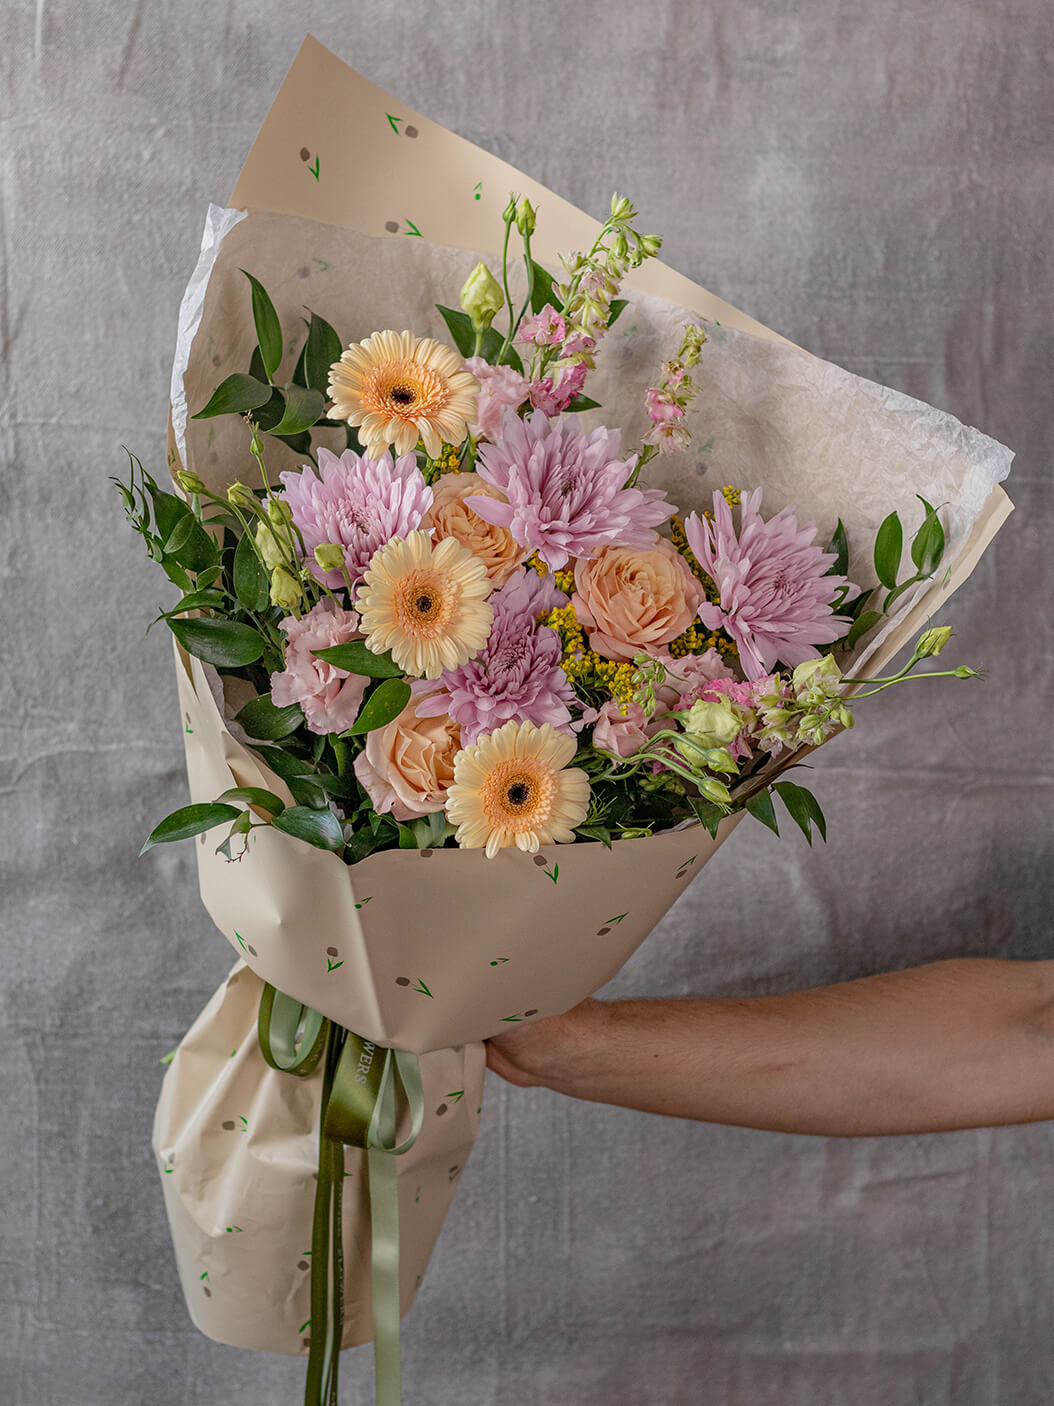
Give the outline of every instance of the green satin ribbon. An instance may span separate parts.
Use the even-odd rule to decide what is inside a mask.
[[[345,1144],[366,1151],[371,1223],[371,1274],[373,1305],[376,1406],[401,1406],[401,1383],[399,1264],[399,1209],[395,1158],[411,1149],[423,1124],[424,1102],[418,1059],[410,1053],[380,1047],[330,1022],[269,986],[264,988],[258,1025],[263,1056],[272,1067],[303,1076],[313,1070],[325,1053],[319,1136],[319,1163],[312,1232],[311,1327],[305,1406],[338,1406],[338,1374],[344,1315],[342,1200]],[[397,1139],[400,1111],[406,1109],[410,1122],[402,1142]]]

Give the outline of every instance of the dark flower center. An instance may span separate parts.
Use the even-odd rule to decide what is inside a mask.
[[[529,784],[521,780],[517,780],[510,785],[507,792],[507,798],[510,804],[518,808],[524,806],[530,797],[531,791]]]
[[[416,598],[415,605],[417,610],[422,614],[426,614],[431,611],[433,604],[432,598],[428,595],[422,594]]]
[[[413,404],[417,397],[413,389],[405,386],[394,386],[389,393],[389,398],[398,405],[405,407]]]

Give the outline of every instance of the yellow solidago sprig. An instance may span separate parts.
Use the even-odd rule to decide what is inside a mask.
[[[633,699],[635,688],[635,667],[631,662],[607,660],[590,648],[586,634],[574,611],[573,605],[569,604],[547,612],[540,622],[557,631],[561,641],[562,655],[561,666],[578,693],[588,701],[595,701],[597,695],[607,696],[626,706]]]

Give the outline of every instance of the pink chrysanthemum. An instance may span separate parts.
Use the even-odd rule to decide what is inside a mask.
[[[461,726],[462,745],[475,742],[481,734],[492,732],[509,721],[551,724],[561,732],[572,732],[570,706],[577,696],[561,665],[562,644],[556,630],[536,624],[538,615],[567,603],[567,597],[551,584],[551,578],[521,569],[506,585],[489,597],[495,616],[484,650],[459,668],[442,673],[438,690],[416,704],[419,716],[436,716],[446,713]]]
[[[818,655],[816,645],[832,643],[843,636],[851,621],[833,614],[831,603],[847,578],[825,574],[836,558],[814,545],[815,530],[812,523],[801,529],[788,507],[766,522],[760,516],[761,489],[742,498],[740,528],[737,538],[728,504],[719,491],[714,493],[714,520],[710,522],[693,513],[685,522],[686,538],[699,563],[719,588],[720,604],[703,603],[698,614],[708,629],[725,629],[736,643],[743,671],[750,680],[761,678],[779,662],[792,667]]]
[[[469,506],[483,519],[507,528],[517,542],[536,551],[551,570],[561,569],[571,557],[589,558],[606,545],[649,546],[654,529],[669,518],[674,510],[661,490],[624,488],[637,458],[619,459],[621,432],[601,427],[585,435],[567,420],[553,424],[539,411],[522,421],[513,411],[505,411],[499,443],[480,446],[477,468],[480,478],[502,489],[508,501],[469,498]]]
[[[304,541],[309,565],[317,579],[333,589],[345,584],[341,571],[324,571],[311,560],[315,547],[326,542],[344,547],[345,564],[353,586],[360,580],[373,554],[394,537],[404,538],[418,527],[434,498],[411,453],[393,462],[388,456],[372,461],[348,450],[339,457],[324,448],[318,449],[319,475],[306,465],[302,471],[281,473],[283,491],[279,496],[287,502]]]

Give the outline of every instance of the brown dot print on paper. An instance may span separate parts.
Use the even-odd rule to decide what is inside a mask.
[[[448,1105],[444,1102],[439,1105],[436,1109],[436,1116],[443,1116],[448,1110]]]
[[[205,1296],[211,1298],[212,1294],[211,1289],[207,1286],[203,1286],[203,1291]]]
[[[539,854],[533,857],[533,863],[539,867],[546,867],[548,860],[543,856]]]
[[[234,1130],[236,1126],[234,1120],[225,1120],[222,1124],[222,1128],[227,1131]]]
[[[398,222],[393,220],[388,220],[385,224],[385,230],[390,233],[397,233],[399,228]]]
[[[433,856],[434,850],[430,848],[425,848],[419,851],[420,858],[429,858]]]
[[[331,957],[335,957],[339,955],[338,951],[335,947],[331,946],[326,948],[326,954]]]
[[[249,954],[255,957],[258,955],[255,947],[250,944],[246,946]]]
[[[416,138],[418,135],[418,129],[412,125],[408,125],[404,127],[404,135],[409,138]]]
[[[306,147],[300,148],[299,156],[302,162],[306,162],[310,160],[310,152]]]
[[[538,1014],[538,1008],[533,1008],[525,1011],[525,1018],[533,1016]]]
[[[297,1268],[302,1271],[307,1271],[310,1267],[309,1262],[302,1258],[297,1264]]]
[[[302,279],[309,277],[310,273],[309,267],[305,265],[298,268],[297,273],[298,277]]]
[[[405,987],[410,985],[410,979],[403,976],[395,978],[395,984],[399,986]]]

